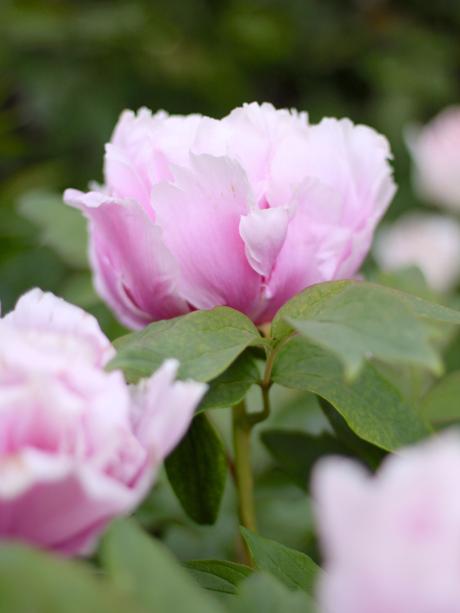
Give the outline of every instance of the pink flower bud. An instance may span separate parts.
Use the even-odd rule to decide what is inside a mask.
[[[313,493],[325,560],[325,572],[321,579],[318,592],[322,613],[456,613],[460,610],[460,438],[456,432],[400,452],[388,458],[374,478],[352,461],[344,459],[323,459],[315,470],[313,481]]]
[[[191,420],[195,408],[206,387],[196,382],[173,382],[178,362],[168,361],[149,379],[132,388],[127,387],[120,371],[106,372],[103,367],[115,352],[92,316],[51,294],[35,289],[20,298],[15,309],[0,320],[0,539],[20,540],[68,555],[90,553],[99,534],[111,518],[132,512],[151,487],[158,466],[184,434]]]
[[[386,139],[367,126],[354,126],[350,120],[323,119],[318,125],[309,124],[306,114],[275,109],[272,105],[251,103],[236,109],[219,121],[199,115],[169,116],[163,112],[152,115],[147,109],[123,113],[105,152],[105,187],[89,193],[67,190],[64,201],[81,209],[89,220],[91,256],[97,290],[127,326],[138,328],[151,321],[173,317],[192,310],[227,305],[245,313],[258,324],[270,321],[278,309],[291,297],[313,283],[355,276],[369,249],[375,227],[388,206],[395,191],[389,159],[391,154]]]

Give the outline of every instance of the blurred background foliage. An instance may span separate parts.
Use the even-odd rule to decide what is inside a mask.
[[[460,100],[460,2],[452,0],[227,0],[0,0],[0,295],[5,309],[9,309],[22,291],[37,284],[89,303],[92,299],[83,274],[84,263],[79,255],[56,253],[46,223],[56,210],[61,191],[68,186],[84,188],[91,179],[100,180],[103,147],[121,110],[143,106],[178,113],[201,112],[219,117],[244,101],[267,100],[277,105],[307,109],[315,122],[324,115],[349,116],[355,121],[369,123],[391,138],[399,191],[389,215],[416,204],[410,188],[408,158],[403,139],[404,130],[410,122],[427,120],[444,106]],[[62,220],[70,241],[74,240],[70,220]],[[49,206],[37,215],[36,198]],[[49,205],[51,192],[56,206]],[[69,246],[57,238],[64,250]]]
[[[94,312],[110,337],[123,331],[93,293],[86,260],[85,229],[79,216],[61,204],[61,192],[68,186],[84,189],[90,180],[101,180],[103,148],[122,109],[144,106],[176,113],[199,112],[219,117],[245,101],[258,100],[309,111],[313,122],[325,115],[344,116],[372,125],[389,137],[395,157],[394,166],[399,190],[388,216],[392,217],[420,204],[411,190],[409,161],[403,133],[412,122],[424,122],[445,106],[460,101],[460,1],[454,0],[213,0],[0,0],[0,296],[3,310],[9,310],[22,292],[35,285],[53,291]],[[164,538],[182,558],[232,555],[235,530],[232,489],[228,488],[217,528],[199,528],[186,520],[164,479],[138,514],[144,526]],[[277,473],[261,445],[256,450],[259,520],[263,534],[293,546],[314,551],[307,495]],[[314,400],[293,394],[283,398],[271,424],[314,432],[324,427]],[[212,416],[221,427],[226,417],[219,411]]]
[[[11,307],[19,294],[32,285],[55,290],[93,308],[94,298],[86,281],[84,260],[61,239],[57,254],[48,222],[54,218],[59,229],[61,221],[57,206],[62,190],[68,186],[84,188],[91,179],[101,180],[102,151],[121,109],[145,106],[177,113],[201,112],[219,117],[244,101],[267,100],[277,105],[308,110],[314,122],[325,115],[349,116],[355,121],[371,124],[389,137],[395,156],[395,170],[399,188],[390,216],[416,204],[409,182],[409,163],[402,132],[411,122],[425,121],[443,107],[460,100],[460,2],[454,0],[240,0],[0,0],[0,295],[5,310]],[[76,242],[72,229],[75,216],[62,220],[70,241]],[[107,315],[102,323],[112,332]]]

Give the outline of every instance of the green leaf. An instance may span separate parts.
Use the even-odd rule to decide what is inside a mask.
[[[268,572],[284,583],[289,588],[294,589],[298,588],[304,591],[310,595],[314,595],[314,590],[315,584],[319,577],[320,569],[308,556],[301,552],[287,547],[281,544],[266,538],[262,537],[247,529],[242,527],[241,531],[257,569]]]
[[[229,610],[233,613],[315,613],[316,609],[314,602],[306,593],[298,590],[292,591],[280,582],[275,579],[272,575],[257,572],[251,575],[240,587],[238,597],[231,600]]]
[[[338,295],[353,282],[345,280],[314,285],[295,296],[290,300],[278,311],[273,320],[271,328],[272,337],[276,340],[280,340],[293,332],[293,328],[286,321],[286,317],[291,317],[295,319],[301,319],[314,318],[321,313],[324,304],[331,298]]]
[[[233,364],[218,377],[210,382],[208,391],[202,401],[198,409],[199,412],[211,409],[227,408],[233,406],[242,400],[246,395],[251,386],[259,381],[260,377],[260,373],[254,360],[248,352],[244,352]]]
[[[387,287],[370,283],[351,281],[339,281],[313,286],[295,297],[280,309],[273,321],[272,333],[277,342],[296,331],[315,344],[335,354],[343,363],[346,379],[351,380],[356,377],[368,358],[376,358],[391,364],[407,365],[426,368],[436,374],[440,374],[443,368],[441,358],[432,344],[435,329],[432,322],[460,324],[460,312]]]
[[[445,377],[438,383],[431,388],[422,401],[421,412],[428,421],[435,423],[448,423],[460,420],[460,371],[454,371]]]
[[[419,318],[428,320],[434,322],[459,325],[460,323],[460,311],[455,309],[451,308],[432,302],[430,302],[414,295],[393,290],[388,290],[397,294],[413,311]]]
[[[436,295],[428,285],[426,280],[420,269],[414,266],[404,268],[393,271],[375,271],[375,274],[369,280],[374,282],[379,285],[383,285],[397,290],[403,292],[413,294],[429,301],[436,301]]]
[[[131,520],[118,520],[112,524],[103,542],[102,554],[105,568],[114,583],[137,600],[148,611],[163,613],[167,612],[208,613],[223,613],[219,603],[197,585],[187,572],[161,543],[149,537]]]
[[[271,375],[275,382],[286,387],[313,392],[328,401],[343,417],[351,429],[363,439],[386,450],[392,451],[402,446],[416,442],[430,433],[430,429],[401,395],[370,363],[366,365],[358,378],[349,384],[341,376],[341,364],[334,356],[318,347],[313,346],[301,337],[293,337],[278,352]]]
[[[0,610],[6,613],[123,613],[129,612],[140,613],[141,609],[115,586],[97,577],[81,563],[69,561],[18,545],[8,545],[3,543],[0,549]],[[159,609],[148,609],[154,612]]]
[[[323,398],[318,399],[322,410],[333,429],[340,442],[356,457],[365,463],[372,470],[376,470],[387,453],[382,449],[357,436],[349,426],[340,413],[336,411],[332,405],[328,401]]]
[[[310,480],[311,470],[318,459],[326,455],[337,455],[348,456],[352,455],[349,448],[329,433],[322,433],[316,436],[308,433],[277,429],[266,430],[261,433],[261,440],[270,453],[277,462],[282,470],[288,474],[299,487],[308,491]]]
[[[252,573],[252,569],[247,566],[233,562],[222,560],[193,560],[185,563],[186,568],[191,572],[201,587],[211,591],[226,594],[236,594],[238,585]]]
[[[86,223],[82,215],[77,211],[65,205],[60,195],[41,191],[31,191],[24,194],[19,201],[18,208],[22,216],[39,228],[41,242],[55,251],[68,265],[79,269],[88,267],[87,248],[87,236]]]
[[[285,320],[289,318],[302,321],[311,320],[321,321],[325,319],[323,315],[331,310],[330,305],[340,305],[343,301],[346,307],[349,300],[353,302],[354,296],[364,296],[368,294],[378,299],[398,301],[411,309],[412,313],[419,318],[441,323],[460,324],[460,311],[455,310],[423,299],[415,295],[372,283],[357,281],[346,280],[329,282],[311,286],[287,302],[277,313],[272,324],[272,337],[279,340],[293,332],[292,326]],[[391,322],[393,326],[396,322]]]
[[[165,462],[166,472],[172,487],[184,510],[197,524],[212,524],[216,521],[225,485],[227,474],[227,466],[226,455],[221,440],[205,414],[198,414],[193,420],[188,432],[176,448],[168,457]]]
[[[114,343],[118,353],[109,365],[111,369],[121,368],[130,382],[135,382],[140,378],[148,376],[158,368],[166,358],[177,358],[180,362],[179,376],[205,382],[210,381],[223,373],[248,346],[261,344],[265,342],[252,322],[242,314],[227,307],[217,307],[208,311],[198,311],[172,319],[153,323],[142,330],[122,337]]]
[[[351,283],[340,291],[323,299],[315,314],[305,313],[301,318],[285,315],[284,319],[292,328],[313,343],[335,354],[343,362],[346,377],[350,380],[357,376],[367,359],[374,357],[386,362],[413,365],[426,368],[439,375],[442,370],[441,358],[429,343],[431,330],[419,320],[408,304],[400,298],[399,293],[384,287],[365,283]]]

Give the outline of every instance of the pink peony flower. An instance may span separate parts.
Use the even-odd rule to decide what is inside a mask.
[[[408,136],[408,143],[415,166],[415,184],[417,189],[422,196],[436,204],[456,211],[460,211],[460,186],[459,182],[460,168],[460,106],[447,108],[420,130],[412,129]]]
[[[389,159],[391,154],[386,139],[367,126],[354,126],[350,120],[323,119],[318,125],[309,125],[306,114],[275,109],[272,105],[252,103],[236,109],[220,121],[199,115],[169,116],[163,112],[152,115],[147,109],[123,113],[105,152],[105,186],[87,194],[67,189],[64,201],[81,209],[89,220],[91,256],[97,290],[126,325],[137,329],[154,320],[169,318],[194,310],[226,305],[243,312],[257,323],[266,323],[289,298],[313,283],[354,276],[369,249],[376,224],[388,206],[395,191]]]
[[[181,438],[190,423],[196,405],[204,392],[205,386],[194,382],[173,382],[178,363],[169,360],[149,379],[132,388],[127,387],[120,371],[106,372],[102,369],[114,351],[92,316],[51,294],[34,289],[19,300],[15,310],[0,319],[0,538],[24,541],[68,555],[90,552],[100,532],[112,517],[131,512],[149,490],[159,464]]]
[[[349,460],[341,459],[327,459],[320,462],[313,476],[313,492],[325,559],[325,573],[319,584],[319,598],[323,613],[457,613],[460,609],[460,439],[456,433],[421,444],[387,459],[375,477],[371,477],[361,467]]]
[[[391,226],[383,227],[377,235],[374,249],[376,260],[383,269],[392,271],[409,266],[417,266],[423,273],[428,283],[432,289],[443,292],[452,289],[458,282],[460,278],[460,225],[456,220],[446,216],[440,215],[423,214],[414,212],[407,214],[400,218]]]

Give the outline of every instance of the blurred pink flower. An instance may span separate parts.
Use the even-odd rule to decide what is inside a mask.
[[[313,283],[354,276],[368,251],[376,225],[387,208],[395,191],[389,159],[390,151],[386,139],[367,126],[354,126],[350,120],[323,119],[318,125],[309,125],[306,114],[275,109],[272,105],[251,103],[236,109],[219,121],[201,115],[171,116],[142,109],[137,113],[123,112],[105,154],[105,186],[88,193],[66,190],[65,202],[81,209],[89,220],[91,255],[97,289],[125,324],[136,329],[154,320],[168,318],[197,309],[226,305],[244,312],[257,323],[266,323],[289,298]]]
[[[149,379],[132,388],[127,387],[120,371],[105,372],[103,368],[114,351],[92,316],[51,294],[35,289],[24,295],[18,302],[15,310],[0,319],[0,538],[19,540],[68,555],[90,553],[100,532],[112,517],[131,512],[142,499],[152,484],[157,467],[186,431],[205,386],[194,382],[173,382],[178,363],[169,360]]]
[[[327,459],[320,462],[313,476],[313,493],[325,560],[325,572],[319,584],[319,597],[322,613],[457,613],[460,609],[460,439],[457,434],[450,434],[401,452],[387,459],[375,477],[370,476],[356,463],[343,459]]]
[[[453,210],[460,211],[460,106],[446,108],[422,129],[412,128],[408,134],[408,143],[415,166],[414,180],[417,189],[422,196],[436,204]]]
[[[436,215],[419,213],[415,212],[404,215],[391,225],[383,226],[378,233],[375,241],[374,252],[377,261],[384,270],[395,270],[410,266],[417,266],[423,273],[430,287],[435,290],[443,292],[452,289],[458,282],[460,278],[460,225],[456,220],[444,215]]]

